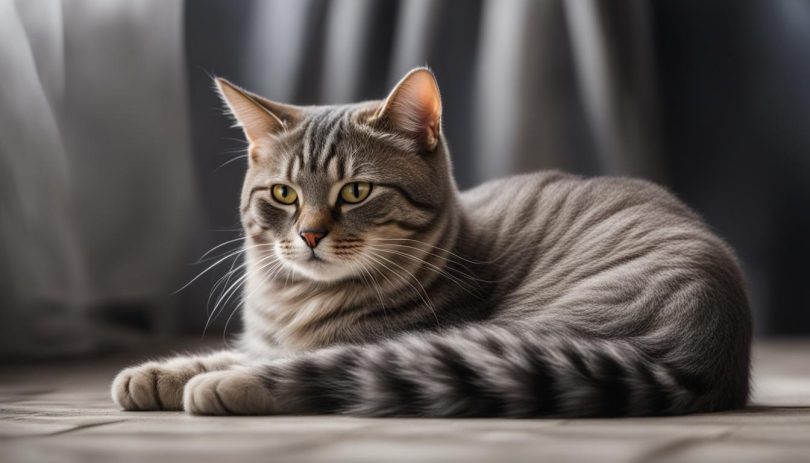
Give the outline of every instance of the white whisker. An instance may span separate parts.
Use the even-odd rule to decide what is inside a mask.
[[[258,272],[262,272],[269,267],[272,269],[263,277],[261,282],[249,293],[243,296],[239,304],[237,303],[227,319],[223,329],[223,337],[225,336],[229,323],[233,316],[244,303],[258,290],[263,287],[268,280],[273,279],[278,272],[283,268],[283,264],[280,259],[278,259],[262,267]]]
[[[431,311],[436,319],[437,327],[441,325],[440,324],[435,307],[430,300],[430,298],[425,289],[415,276],[409,271],[403,267],[387,258],[378,254],[371,253],[366,255],[373,259],[381,259],[397,267],[406,273],[418,284],[421,289],[421,292],[406,279],[394,271],[393,274],[401,278],[414,289],[425,304]],[[377,262],[387,268],[387,267],[378,260]]]
[[[237,156],[223,163],[213,170],[216,171],[229,164],[241,159],[247,158],[249,154],[245,154],[243,155]]]
[[[450,264],[456,265],[462,268],[468,272],[471,272],[469,268],[462,262],[460,262],[450,257],[430,252],[418,247],[394,243],[381,243],[385,246],[391,246],[408,249],[412,249],[432,256],[440,258],[446,261]],[[497,280],[488,280],[477,278],[470,273],[466,273],[449,265],[447,267],[448,271],[454,271],[472,280],[484,283],[497,283]],[[383,240],[374,240],[378,242]]]
[[[378,251],[401,256],[423,264],[430,270],[440,276],[447,278],[473,297],[479,298],[481,296],[470,291],[470,286],[474,289],[477,287],[468,283],[451,274],[446,272],[441,268],[416,256],[398,251],[374,247],[368,247],[371,249]],[[461,273],[470,279],[475,279],[474,277]]]
[[[437,250],[445,252],[450,255],[462,260],[471,264],[491,264],[496,262],[505,256],[505,254],[500,255],[494,259],[487,261],[478,261],[470,259],[455,253],[450,250],[419,240],[407,238],[373,238],[372,241],[408,241],[421,244]]]
[[[207,320],[203,333],[205,333],[210,322],[215,319],[217,315],[228,303],[238,288],[240,288],[245,281],[249,276],[249,272],[246,272],[241,276],[224,291],[218,298]],[[258,260],[257,265],[271,259],[271,262],[264,267],[262,269],[277,262],[278,258],[274,255],[270,255]]]
[[[365,283],[366,281],[365,275],[368,275],[372,282],[366,282],[373,288],[374,288],[379,300],[381,307],[383,311],[383,318],[386,324],[390,325],[389,321],[387,317],[387,312],[384,300],[381,292],[378,283],[371,272],[367,269],[366,269],[364,261],[362,259],[358,259],[356,262],[358,266],[361,271],[361,275]],[[351,267],[354,267],[353,263]]]
[[[191,280],[182,287],[172,293],[173,295],[178,293],[188,287],[203,275],[218,265],[232,256],[241,252],[244,250],[240,250],[230,253],[224,257],[218,260],[214,263],[201,272]]]
[[[245,239],[243,238],[245,237],[241,236],[234,239],[226,241],[215,246],[209,250],[199,257],[195,264],[203,262],[203,261],[206,257],[207,256],[217,249],[228,244],[238,241]]]

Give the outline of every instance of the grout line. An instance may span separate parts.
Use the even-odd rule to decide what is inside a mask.
[[[694,446],[695,445],[721,441],[732,435],[732,429],[727,429],[716,435],[704,436],[692,436],[677,438],[654,447],[644,452],[632,461],[640,463],[657,461],[663,457],[672,455],[683,450]]]
[[[75,426],[71,428],[64,430],[57,431],[50,433],[39,436],[44,437],[56,436],[71,433],[82,430],[92,428],[98,427],[111,424],[115,424],[128,421],[128,419],[119,419],[119,420],[100,422],[102,423],[91,423],[80,425]]]

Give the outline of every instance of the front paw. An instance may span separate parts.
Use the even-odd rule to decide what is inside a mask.
[[[236,369],[202,374],[195,377],[186,384],[183,395],[183,406],[186,412],[198,415],[253,415],[272,414],[276,410],[269,390],[259,376],[244,370]]]
[[[131,411],[170,410],[182,410],[182,394],[185,383],[196,373],[187,369],[167,368],[156,362],[148,362],[142,365],[125,369],[118,374],[112,384],[112,399],[121,409]]]

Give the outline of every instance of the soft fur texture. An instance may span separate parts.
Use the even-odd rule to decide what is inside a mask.
[[[741,276],[732,252],[694,212],[663,189],[646,181],[620,178],[587,179],[559,172],[545,172],[497,180],[459,194],[452,177],[448,149],[441,132],[441,102],[434,76],[424,68],[409,72],[385,100],[344,106],[298,107],[271,102],[218,79],[218,88],[249,141],[249,165],[240,204],[245,235],[243,330],[238,350],[152,362],[122,371],[113,383],[113,399],[124,410],[184,409],[195,414],[290,414],[333,413],[382,416],[600,416],[661,415],[724,410],[745,406],[749,390],[750,314]],[[366,199],[354,205],[340,199],[343,186],[367,181],[373,189]],[[298,194],[292,205],[274,199],[273,185],[286,185]],[[303,231],[326,233],[313,249],[301,236]]]

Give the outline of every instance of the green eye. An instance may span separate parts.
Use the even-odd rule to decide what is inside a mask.
[[[277,184],[272,186],[272,195],[275,200],[281,203],[286,205],[290,205],[296,202],[297,198],[297,192],[291,187],[287,185],[281,184]]]
[[[367,198],[371,192],[372,186],[369,182],[352,182],[343,186],[340,192],[340,198],[345,202],[351,204],[359,203]]]

